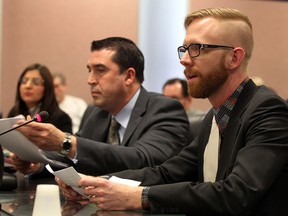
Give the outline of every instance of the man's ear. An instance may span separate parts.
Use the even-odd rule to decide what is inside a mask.
[[[227,65],[229,69],[233,69],[237,67],[239,67],[244,59],[246,54],[242,47],[237,47],[233,49],[233,53],[232,51],[228,58],[228,62]]]
[[[125,72],[126,76],[125,79],[125,83],[128,85],[130,85],[135,81],[136,77],[136,72],[134,68],[128,68]]]

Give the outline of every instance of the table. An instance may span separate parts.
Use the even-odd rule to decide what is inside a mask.
[[[33,208],[35,197],[36,189],[38,184],[56,184],[56,183],[53,177],[49,178],[37,179],[32,179],[30,180],[26,178],[20,173],[16,173],[18,185],[17,189],[12,191],[0,191],[0,203],[2,203],[2,210],[5,210],[0,212],[0,216],[31,216],[33,212]],[[62,216],[88,216],[96,214],[100,216],[141,216],[145,215],[158,216],[164,214],[154,214],[149,212],[139,211],[101,211],[97,208],[95,204],[90,204],[82,205],[78,203],[72,202],[67,203],[62,195],[60,195],[60,200],[62,208]],[[166,216],[168,215],[172,216],[174,214],[165,214]],[[181,216],[178,213],[177,216]]]
[[[56,184],[53,177],[49,178],[37,179],[33,180],[29,180],[19,173],[16,173],[18,186],[16,190],[8,191],[0,191],[0,203],[2,203],[2,209],[7,212],[11,215],[23,215],[21,216],[28,215],[32,215],[35,196],[36,188],[38,184]],[[1,216],[6,214],[1,212]]]
[[[0,203],[2,203],[2,210],[5,210],[0,213],[0,216],[12,215],[15,216],[31,216],[33,212],[33,208],[35,197],[36,189],[38,184],[56,184],[56,183],[53,177],[48,178],[36,179],[29,179],[25,178],[21,173],[16,173],[18,185],[17,189],[12,191],[0,191]],[[62,195],[60,195],[60,200],[62,209],[67,210],[62,212],[62,216],[82,215],[89,215],[93,214],[99,209],[93,204],[82,205],[77,203],[67,203]]]

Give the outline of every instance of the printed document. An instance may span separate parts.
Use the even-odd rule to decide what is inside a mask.
[[[45,164],[50,164],[58,167],[61,168],[67,167],[67,164],[47,158],[42,150],[40,149],[33,143],[22,134],[16,130],[14,130],[0,136],[0,145],[16,155],[21,159],[25,161],[35,162],[39,162]],[[10,129],[20,120],[25,118],[21,115],[11,118],[6,118],[0,119],[0,133],[1,133]]]

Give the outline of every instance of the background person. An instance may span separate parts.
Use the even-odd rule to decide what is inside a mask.
[[[49,113],[49,117],[42,122],[46,123],[50,123],[61,130],[71,133],[72,131],[72,123],[70,117],[63,111],[59,108],[54,92],[54,88],[52,75],[47,67],[39,63],[35,63],[26,67],[21,74],[18,80],[17,85],[15,104],[8,113],[8,117],[13,117],[21,114],[25,116],[29,115],[33,118],[37,113],[44,110]],[[10,156],[10,152],[5,150],[6,161],[11,163]]]
[[[178,48],[180,63],[185,67],[184,72],[188,82],[190,96],[198,98],[208,98],[213,108],[208,113],[203,121],[199,136],[176,156],[160,165],[153,168],[149,167],[139,170],[129,170],[112,174],[121,177],[138,180],[142,182],[140,187],[133,187],[115,183],[100,177],[83,176],[79,182],[79,187],[89,186],[85,189],[85,194],[89,196],[90,202],[94,202],[100,209],[107,210],[144,209],[156,212],[179,212],[191,215],[275,215],[286,216],[288,211],[288,117],[288,104],[272,90],[264,86],[257,86],[248,76],[247,68],[253,49],[253,40],[252,25],[247,16],[237,10],[226,8],[210,8],[194,12],[188,15],[185,20],[186,35],[182,46]],[[57,180],[67,199],[75,200],[83,198],[76,195],[58,179]],[[217,139],[210,139],[211,134],[218,135]],[[211,152],[211,146],[216,148]]]
[[[189,143],[193,141],[197,136],[199,133],[201,124],[206,114],[206,112],[201,110],[198,110],[193,108],[193,99],[188,93],[188,88],[187,81],[183,79],[175,78],[166,81],[162,87],[162,91],[165,96],[173,98],[179,100],[180,102],[183,106],[187,114],[189,120],[190,126],[189,139]]]
[[[83,115],[87,107],[87,103],[81,98],[70,95],[67,94],[67,86],[66,77],[61,73],[54,73],[53,76],[54,87],[56,98],[58,102],[60,108],[68,114],[72,120],[73,129],[73,133],[76,133],[79,129],[80,123]]]
[[[15,104],[8,113],[8,117],[13,117],[21,114],[25,116],[29,115],[32,117],[39,112],[44,110],[48,112],[50,116],[43,122],[47,122],[51,123],[60,129],[71,133],[71,120],[68,115],[64,112],[60,110],[54,94],[54,88],[52,76],[49,70],[46,66],[37,63],[28,66],[24,70],[18,79],[17,86]]]
[[[179,101],[173,100],[160,94],[148,92],[143,88],[142,83],[144,80],[144,56],[135,43],[128,39],[120,37],[112,37],[92,42],[91,53],[87,64],[88,72],[88,83],[91,88],[91,93],[95,106],[89,117],[85,122],[82,129],[76,135],[72,135],[67,138],[71,140],[71,145],[69,149],[63,149],[63,143],[67,134],[50,124],[38,124],[34,122],[17,129],[40,148],[47,151],[59,152],[64,156],[62,157],[57,154],[51,154],[50,157],[71,164],[80,172],[93,175],[102,175],[111,172],[129,169],[133,169],[160,164],[180,151],[183,147],[187,145],[187,140],[189,125],[186,113]],[[116,144],[109,144],[109,130],[112,120],[112,116],[120,125],[116,130],[120,143]],[[29,165],[25,167],[29,170]]]

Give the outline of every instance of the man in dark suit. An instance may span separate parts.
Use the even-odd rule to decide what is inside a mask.
[[[113,37],[92,42],[90,58],[87,65],[89,74],[88,81],[95,106],[79,133],[75,136],[63,132],[49,124],[37,124],[31,123],[19,129],[19,130],[40,148],[48,152],[53,151],[59,152],[63,156],[53,153],[47,155],[51,158],[66,162],[72,165],[80,172],[93,175],[99,175],[127,169],[133,169],[160,164],[178,153],[187,143],[189,124],[185,111],[180,103],[157,93],[148,92],[141,86],[144,79],[144,55],[131,40],[119,37]],[[17,169],[25,174],[38,172],[41,166],[33,163],[26,163],[14,157],[14,163]],[[120,143],[112,145],[107,143],[109,127],[113,117],[119,124],[116,132]]]
[[[180,63],[185,66],[185,73],[189,87],[190,96],[201,98],[208,98],[213,107],[208,113],[203,122],[199,136],[176,156],[170,159],[159,166],[120,172],[112,174],[119,177],[140,180],[142,186],[134,187],[118,184],[100,177],[83,176],[79,182],[80,187],[88,187],[83,191],[89,198],[90,202],[95,202],[100,209],[109,210],[143,209],[155,212],[180,212],[193,215],[271,215],[283,216],[288,214],[288,107],[285,101],[268,88],[264,86],[256,86],[252,80],[248,78],[247,67],[253,48],[253,41],[252,26],[248,18],[237,10],[226,8],[210,8],[194,12],[188,15],[185,20],[186,34],[183,45],[178,48]],[[58,179],[57,180],[67,199],[77,200],[82,197],[76,195]],[[213,124],[215,118],[217,125]]]

